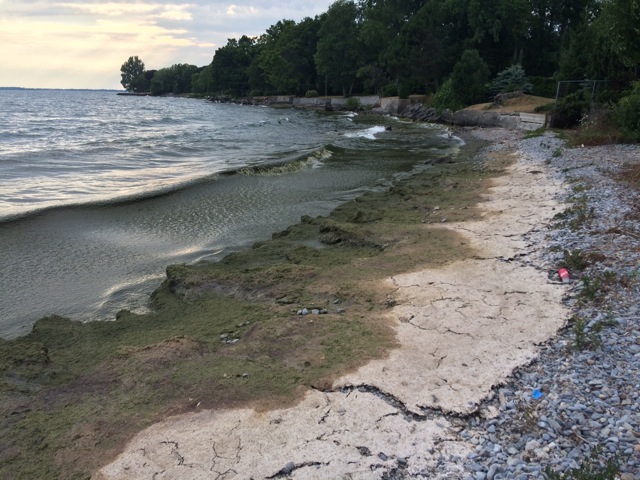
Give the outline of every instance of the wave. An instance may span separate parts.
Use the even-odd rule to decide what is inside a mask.
[[[218,173],[199,177],[195,177],[180,181],[170,185],[166,185],[144,191],[112,197],[95,198],[87,200],[81,200],[41,205],[21,211],[0,215],[0,225],[22,220],[39,215],[51,211],[80,208],[88,208],[121,205],[127,204],[164,196],[186,189],[190,187],[215,180],[219,177]]]
[[[131,204],[150,199],[163,197],[199,185],[221,180],[235,175],[256,176],[265,176],[280,175],[297,172],[306,168],[320,168],[325,160],[333,156],[330,145],[313,152],[289,161],[274,164],[250,166],[238,168],[232,168],[211,174],[196,176],[180,180],[168,185],[163,185],[143,191],[115,197],[97,198],[86,200],[71,201],[56,204],[42,205],[16,212],[5,214],[0,214],[0,225],[29,218],[50,211],[80,208],[104,207]]]
[[[346,133],[344,137],[353,138],[357,138],[359,137],[374,140],[376,139],[376,134],[383,132],[387,129],[383,126],[378,125],[369,128],[353,132]]]
[[[323,161],[331,157],[332,153],[328,146],[315,151],[306,157],[284,163],[267,165],[251,166],[241,168],[236,173],[247,176],[274,176],[297,172],[305,168],[318,168],[322,166]]]

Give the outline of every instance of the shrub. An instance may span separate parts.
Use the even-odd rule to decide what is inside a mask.
[[[620,131],[627,141],[640,142],[640,80],[632,83],[632,90],[629,94],[620,99],[614,111],[614,117]]]
[[[319,96],[317,90],[307,90],[305,93],[305,98],[314,98]]]
[[[410,84],[403,84],[398,90],[398,94],[399,98],[404,99],[408,99],[411,93],[412,89]]]
[[[608,107],[602,106],[591,108],[590,112],[581,119],[580,126],[571,139],[571,145],[587,145],[591,146],[615,143],[620,140],[620,134],[613,118],[612,112]]]
[[[360,103],[357,97],[351,97],[349,98],[348,98],[345,104],[345,108],[346,110],[355,111],[359,110],[360,106]]]
[[[533,85],[528,82],[524,69],[520,64],[516,64],[498,73],[492,83],[490,91],[492,95],[496,95],[500,93],[507,93],[517,91],[522,91],[525,93],[531,93],[533,90]]]
[[[552,78],[535,76],[531,76],[527,78],[533,87],[531,94],[538,96],[550,98],[555,98],[557,86],[556,80]]]
[[[381,95],[384,97],[388,97],[397,96],[398,94],[398,89],[396,84],[390,84],[383,86],[381,89]]]
[[[556,128],[570,128],[578,124],[583,116],[589,111],[590,106],[590,102],[584,90],[580,90],[557,101],[551,120],[551,127]]]
[[[451,79],[447,79],[434,95],[429,103],[429,105],[435,108],[438,112],[442,112],[443,110],[448,109],[455,111],[460,109],[463,106],[454,91]]]
[[[535,107],[534,111],[537,113],[548,113],[552,112],[555,106],[555,102],[551,102],[546,104]]]

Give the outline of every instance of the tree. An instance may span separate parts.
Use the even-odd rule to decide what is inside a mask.
[[[525,93],[531,93],[533,89],[533,85],[528,80],[523,68],[520,64],[516,64],[498,73],[494,79],[491,86],[491,94],[496,95],[500,93],[507,93],[521,90]]]
[[[584,29],[593,21],[594,17],[598,15],[600,0],[529,0],[530,7],[529,9],[530,15],[527,22],[528,36],[526,47],[526,53],[522,61],[523,68],[531,75],[551,75],[556,71],[562,53],[569,47],[570,33]]]
[[[210,63],[209,65],[202,69],[200,72],[193,74],[191,82],[192,86],[192,93],[204,94],[208,93],[213,92],[211,76],[212,66]]]
[[[638,67],[640,64],[640,0],[607,0],[602,2],[601,27],[610,41],[614,51],[622,62],[628,67]]]
[[[635,0],[636,9],[632,0],[609,0],[584,11],[582,23],[572,28],[569,33],[569,40],[562,53],[558,78],[562,80],[590,79],[606,80],[607,100],[615,100],[623,90],[629,86],[630,82],[637,78],[637,67],[640,63],[640,43],[639,39],[640,29],[637,25],[640,21],[640,1]]]
[[[121,83],[125,90],[133,92],[136,91],[136,84],[135,82],[136,78],[143,74],[145,70],[145,64],[136,56],[131,56],[121,67]]]
[[[529,0],[467,0],[466,20],[471,36],[469,42],[469,46],[477,50],[493,71],[498,71],[513,63],[521,62],[527,37],[527,26],[530,18],[529,5]]]
[[[279,21],[268,29],[265,35],[261,36],[258,42],[259,51],[250,70],[251,89],[258,89],[264,81],[278,93],[289,93],[304,94],[307,90],[315,88],[315,84],[317,75],[313,61],[313,56],[316,50],[319,21],[306,18],[298,24],[291,20]]]
[[[428,0],[416,14],[410,17],[399,33],[381,54],[382,63],[393,79],[400,84],[420,85],[429,90],[438,90],[446,77],[450,74],[456,60],[460,56],[471,35],[467,26],[465,9],[459,0]]]
[[[356,79],[356,73],[362,65],[361,46],[359,38],[358,9],[353,1],[339,0],[330,6],[322,21],[318,34],[317,50],[314,58],[318,72],[323,75],[334,85],[341,90],[344,96],[350,94]]]
[[[149,92],[150,90],[151,82],[157,70],[145,70],[143,73],[137,76],[132,80],[131,85],[131,90],[135,92]]]
[[[487,87],[487,83],[490,77],[490,72],[488,66],[480,56],[477,50],[465,50],[460,60],[454,67],[451,77],[452,87],[455,94],[462,104],[468,105],[484,101],[486,97]]]
[[[222,94],[228,94],[234,96],[243,96],[249,93],[249,68],[256,54],[255,40],[244,35],[239,40],[235,39],[229,39],[226,45],[216,50],[211,66],[211,87],[213,91]]]
[[[160,69],[156,72],[151,81],[150,90],[153,95],[160,95],[169,93],[178,94],[191,93],[192,89],[192,79],[194,75],[198,73],[200,69],[194,65],[182,64],[174,64],[172,67]]]
[[[361,52],[363,66],[358,69],[357,76],[363,78],[365,89],[376,93],[389,79],[389,75],[385,68],[386,60],[394,59],[394,53],[387,55],[387,50],[390,44],[397,38],[404,27],[419,10],[424,2],[423,0],[359,0],[359,7],[361,11],[362,21],[360,30]]]

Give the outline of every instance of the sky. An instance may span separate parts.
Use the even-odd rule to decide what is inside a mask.
[[[333,0],[198,0],[183,2],[172,0],[135,0],[117,1],[76,0],[44,1],[40,0],[0,0],[0,87],[120,89],[120,66],[131,56],[138,56],[149,70],[168,67],[178,62],[202,66],[210,64],[216,49],[226,44],[228,38],[238,38],[243,35],[258,36],[279,20],[288,19],[299,21],[306,17],[312,17],[326,11]]]

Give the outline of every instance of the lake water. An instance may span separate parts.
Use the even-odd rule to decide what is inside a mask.
[[[113,319],[120,308],[143,312],[150,293],[162,282],[167,264],[214,261],[229,252],[244,248],[298,221],[301,215],[324,215],[337,205],[369,190],[387,187],[398,176],[413,172],[431,158],[449,153],[457,148],[440,126],[402,122],[393,118],[221,104],[192,99],[159,97],[123,97],[107,91],[0,90],[0,337],[11,338],[28,333],[36,319],[55,313],[82,321]]]

